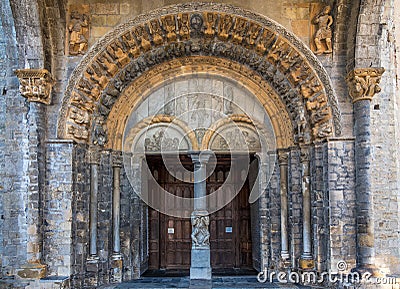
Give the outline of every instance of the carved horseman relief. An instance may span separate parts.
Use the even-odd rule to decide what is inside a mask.
[[[202,215],[198,214],[194,211],[191,217],[192,231],[191,237],[192,241],[192,246],[195,248],[208,248],[210,245],[209,240],[210,236],[209,229],[209,216],[207,215]]]
[[[89,9],[88,5],[82,5],[78,7],[76,6],[71,6],[70,8],[71,14],[70,12],[69,20],[67,25],[68,41],[68,52],[70,56],[82,55],[86,53],[88,49],[89,29],[90,22],[89,19]]]

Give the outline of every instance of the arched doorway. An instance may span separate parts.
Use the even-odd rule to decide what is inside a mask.
[[[59,136],[90,145],[90,151],[111,151],[116,154],[123,153],[126,158],[121,174],[120,164],[113,163],[113,179],[133,177],[132,194],[142,198],[146,183],[142,181],[142,160],[147,148],[162,148],[156,142],[164,137],[172,151],[225,151],[228,147],[218,138],[221,134],[224,140],[232,136],[231,146],[235,149],[235,130],[228,125],[234,122],[243,141],[238,143],[248,146],[273,140],[273,146],[258,154],[258,169],[243,180],[255,183],[249,197],[260,208],[254,211],[254,217],[259,223],[252,223],[252,265],[259,270],[263,268],[274,269],[279,267],[306,268],[315,267],[311,241],[310,154],[319,149],[314,145],[322,143],[329,137],[340,134],[340,115],[328,75],[314,55],[294,36],[272,21],[251,12],[230,6],[216,4],[192,3],[156,11],[122,25],[106,36],[87,54],[72,74],[63,104],[58,129]],[[149,245],[146,206],[139,198],[133,197],[132,221],[129,230],[123,233],[119,225],[119,210],[124,201],[119,199],[118,180],[114,187],[113,210],[112,255],[104,262],[116,280],[136,278],[148,268]],[[90,248],[91,261],[97,264],[96,219],[91,217]],[[288,198],[295,198],[298,212],[289,227]],[[179,89],[186,85],[174,86],[179,82],[186,82],[188,89],[180,93],[170,92],[169,85]],[[244,107],[243,111],[237,111],[228,103],[230,98]],[[223,116],[213,119],[214,115],[204,112],[208,105]],[[160,129],[163,125],[174,129],[169,136]],[[183,102],[176,101],[176,96],[185,99],[186,106],[179,107]],[[98,166],[94,161],[91,166],[94,176]],[[236,90],[225,89],[225,83],[232,84]],[[144,151],[136,150],[136,143],[142,143]],[[155,132],[139,139],[145,130]],[[96,209],[93,205],[90,216],[96,216]],[[222,81],[222,88],[212,86]],[[258,133],[251,136],[251,129],[255,129]],[[289,182],[290,177],[299,183]],[[217,97],[222,97],[224,101],[219,102]],[[169,104],[174,103],[174,110]]]

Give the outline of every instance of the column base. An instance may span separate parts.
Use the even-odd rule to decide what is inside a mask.
[[[367,265],[362,265],[355,268],[350,271],[354,272],[358,272],[361,276],[362,275],[366,273],[370,273],[372,276],[373,277],[385,277],[385,275],[381,273],[379,269],[374,265],[370,264],[365,264]]]
[[[111,282],[115,283],[119,283],[122,282],[122,272],[123,264],[122,255],[120,254],[113,254],[111,258],[111,277],[110,275]]]
[[[24,265],[20,268],[16,269],[17,276],[24,279],[40,279],[46,277],[47,270],[47,266],[42,264],[39,262],[35,263],[28,263]]]
[[[315,268],[315,262],[312,258],[306,257],[301,257],[299,260],[299,268],[303,270],[314,270]]]
[[[195,280],[193,279],[202,280],[211,280],[211,275],[210,254],[210,250],[209,248],[205,249],[196,249],[192,248],[191,255],[190,280]]]
[[[85,285],[88,286],[98,286],[99,284],[99,272],[100,266],[99,261],[99,257],[95,256],[91,256],[87,258],[86,263],[86,268]]]

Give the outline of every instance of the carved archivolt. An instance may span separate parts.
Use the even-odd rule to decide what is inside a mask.
[[[340,116],[336,97],[333,92],[328,75],[313,54],[295,37],[277,24],[256,14],[231,6],[207,3],[189,3],[155,11],[138,17],[131,21],[118,27],[106,36],[94,47],[87,54],[73,73],[67,88],[59,124],[59,133],[61,137],[68,137],[80,142],[98,142],[94,133],[95,125],[108,123],[109,114],[119,97],[130,84],[140,80],[146,83],[149,89],[156,84],[140,77],[146,71],[165,72],[172,61],[202,54],[204,62],[209,57],[232,61],[239,71],[244,68],[252,71],[253,75],[268,83],[280,97],[286,108],[293,124],[291,133],[300,143],[323,139],[333,134],[335,124],[336,134],[340,134]],[[88,123],[80,123],[73,116],[71,106],[79,111],[78,115],[88,113],[89,117]],[[295,125],[299,121],[304,123],[299,126]],[[111,136],[114,131],[105,131]]]

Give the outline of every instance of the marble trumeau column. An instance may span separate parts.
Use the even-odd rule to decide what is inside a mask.
[[[210,244],[209,239],[210,235],[209,230],[209,217],[206,205],[206,163],[208,162],[210,155],[206,150],[201,152],[189,152],[190,156],[194,164],[194,210],[191,215],[192,231],[191,237],[192,239],[191,262],[190,273],[190,279],[196,279],[211,280]]]

